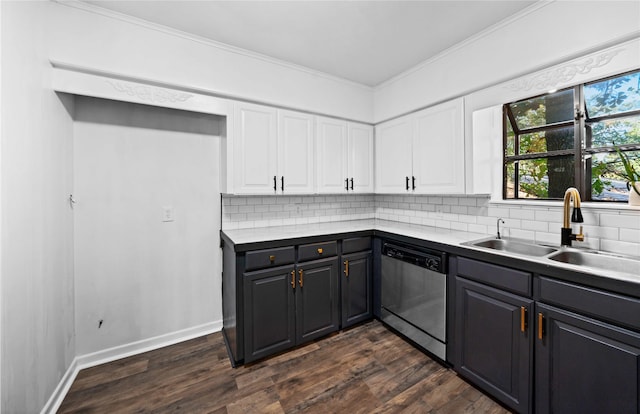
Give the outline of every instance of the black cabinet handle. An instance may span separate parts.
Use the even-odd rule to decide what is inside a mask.
[[[275,175],[273,178],[273,188],[274,192],[277,191],[277,178]]]
[[[284,176],[282,176],[281,179],[281,190],[284,191]]]
[[[415,185],[416,180],[415,176],[412,176],[412,189],[415,190],[416,188],[416,183]]]
[[[354,183],[353,185],[354,181],[354,180],[352,177],[350,180],[351,186],[350,184],[350,189],[353,190],[354,188]]]
[[[409,188],[409,178],[410,177],[406,176],[406,189],[408,192]]]
[[[348,178],[346,178],[345,181],[345,188],[348,192],[349,189],[349,185]]]

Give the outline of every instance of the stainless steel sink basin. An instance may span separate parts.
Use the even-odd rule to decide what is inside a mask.
[[[575,265],[594,268],[616,272],[628,273],[638,275],[640,275],[640,259],[636,259],[596,252],[587,252],[572,250],[564,250],[548,257],[550,259],[559,262]]]
[[[524,255],[539,257],[548,255],[557,251],[557,249],[523,241],[519,241],[512,239],[494,239],[486,239],[465,243],[471,246],[481,247],[486,248]]]

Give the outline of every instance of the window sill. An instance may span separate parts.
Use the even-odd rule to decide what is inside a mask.
[[[515,200],[492,199],[488,202],[493,205],[512,206],[537,207],[556,207],[560,208],[564,205],[562,201],[553,201]],[[624,203],[594,202],[581,202],[581,207],[592,209],[628,211],[640,211],[640,206],[634,206]]]

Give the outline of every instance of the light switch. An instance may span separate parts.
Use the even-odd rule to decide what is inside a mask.
[[[173,206],[163,206],[162,209],[162,221],[165,222],[173,222],[174,220],[174,211]]]

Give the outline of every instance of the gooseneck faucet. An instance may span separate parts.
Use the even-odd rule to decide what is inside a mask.
[[[498,218],[497,221],[496,225],[497,227],[497,234],[496,238],[499,239],[501,239],[500,227],[500,223],[505,224],[504,220],[502,218]]]
[[[580,226],[580,232],[577,234],[573,234],[569,218],[570,201],[573,199],[574,208],[571,217],[571,222],[580,223],[584,221],[581,212],[580,205],[581,199],[578,191],[575,187],[571,187],[566,190],[564,195],[563,216],[563,225],[561,229],[561,246],[571,246],[572,240],[580,241],[584,241],[584,236],[582,233],[582,226]]]

